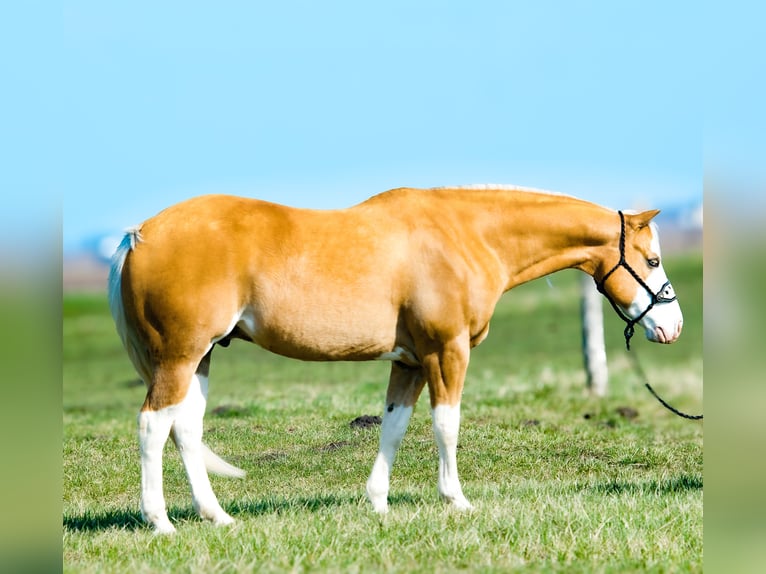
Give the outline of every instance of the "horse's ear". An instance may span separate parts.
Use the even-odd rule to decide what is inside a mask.
[[[630,222],[632,227],[637,230],[641,229],[649,225],[650,221],[656,216],[660,213],[660,210],[655,209],[646,211],[636,214],[630,216]]]

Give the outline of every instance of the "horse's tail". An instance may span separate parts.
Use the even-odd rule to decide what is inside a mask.
[[[125,313],[122,295],[122,274],[124,265],[128,255],[142,239],[139,226],[127,229],[125,235],[111,259],[111,266],[108,281],[108,294],[110,310],[118,333],[132,363],[146,384],[150,384],[151,374],[151,368],[148,350],[144,344],[140,341],[133,327],[128,323]]]
[[[127,230],[125,235],[112,258],[108,282],[108,292],[110,309],[116,328],[131,361],[147,386],[150,384],[152,373],[150,358],[147,347],[141,342],[134,329],[128,322],[125,313],[122,295],[122,272],[128,255],[142,239],[139,226]],[[202,442],[202,452],[205,465],[208,471],[223,476],[241,478],[247,475],[245,471],[234,466],[225,461],[217,455],[206,445]]]
[[[208,471],[221,476],[238,478],[242,478],[246,476],[246,471],[232,465],[221,458],[210,449],[206,444],[202,443],[202,452],[205,466]]]

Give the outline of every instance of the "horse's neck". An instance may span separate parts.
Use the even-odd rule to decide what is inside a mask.
[[[619,236],[619,223],[616,213],[603,207],[568,196],[514,191],[501,191],[496,193],[479,193],[475,195],[477,204],[486,204],[482,207],[488,215],[483,220],[482,234],[486,243],[502,264],[506,273],[504,290],[565,268],[578,268],[593,276],[607,250],[616,249]]]

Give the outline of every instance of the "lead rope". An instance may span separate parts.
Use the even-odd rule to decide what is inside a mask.
[[[655,398],[667,409],[678,416],[690,420],[703,420],[703,414],[695,415],[691,415],[680,411],[662,399],[649,383],[648,378],[642,367],[635,351],[631,352],[627,352],[630,358],[638,375],[643,381],[644,385]]]
[[[635,352],[631,353],[630,340],[634,334],[636,324],[658,303],[672,302],[676,299],[675,295],[667,298],[664,294],[666,289],[670,284],[669,280],[662,286],[658,293],[654,293],[627,262],[625,255],[625,219],[622,211],[618,211],[620,217],[621,229],[619,248],[620,252],[620,260],[610,271],[603,276],[600,282],[596,282],[596,287],[607,299],[621,319],[627,323],[624,332],[627,351],[637,373],[643,379],[644,385],[655,398],[667,409],[680,417],[691,420],[703,420],[703,415],[690,415],[676,409],[659,396],[650,384],[648,378],[641,365]],[[651,301],[645,310],[637,317],[632,319],[625,315],[605,289],[605,281],[620,267],[625,268],[640,285],[649,293]]]

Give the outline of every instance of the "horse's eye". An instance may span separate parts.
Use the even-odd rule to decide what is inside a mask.
[[[659,258],[652,258],[647,260],[649,266],[653,268],[655,268],[659,267],[660,263],[660,262]]]

